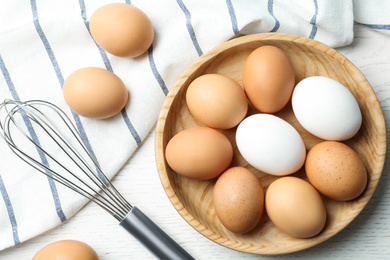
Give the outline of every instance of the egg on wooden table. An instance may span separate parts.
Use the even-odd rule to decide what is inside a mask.
[[[217,130],[207,127],[194,127],[180,132],[173,136],[169,141],[166,147],[165,154],[168,165],[177,173],[186,177],[199,180],[205,180],[214,178],[220,175],[231,163],[233,156],[233,148],[228,138],[223,134]]]
[[[63,87],[63,94],[66,102],[71,109],[80,115],[85,117],[99,119],[103,119],[111,117],[119,113],[124,107],[128,101],[129,95],[127,88],[121,79],[113,73],[105,69],[94,67],[85,67],[77,70],[70,74],[65,81]]]
[[[304,180],[296,177],[288,176],[286,177],[282,177],[271,183],[266,192],[265,201],[265,207],[268,215],[273,224],[281,230],[294,237],[303,238],[310,238],[320,233],[324,227],[326,222],[326,210],[325,205],[320,195],[312,185]]]
[[[304,79],[297,84],[292,95],[292,106],[294,114],[301,125],[310,133],[318,137],[326,140],[341,141],[346,140],[354,136],[358,131],[362,123],[362,115],[358,103],[353,95],[344,85],[333,79],[322,76],[312,76]]]
[[[295,74],[294,69],[290,60],[283,50],[275,46],[265,45],[254,50],[247,58],[244,65],[242,78],[244,88],[249,100],[253,106],[261,112],[268,113],[274,113],[282,109],[289,101],[295,85]]]
[[[92,260],[98,260],[99,258],[97,254],[94,249],[87,244],[83,242],[75,240],[63,240],[54,242],[44,247],[37,252],[32,259],[33,260]]]
[[[366,187],[368,179],[366,168],[359,154],[347,145],[340,142],[332,141],[324,141],[312,147],[308,153],[305,165],[306,174],[311,184],[322,194],[334,200],[345,201],[351,200],[356,198],[362,194]]]
[[[186,102],[190,112],[196,119],[206,126],[219,129],[227,129],[235,127],[243,120],[247,113],[248,109],[248,105],[247,98],[243,89],[236,81],[226,76],[218,74],[205,74],[192,81],[186,92]]]
[[[229,230],[236,233],[246,233],[252,230],[259,222],[262,216],[264,207],[264,191],[261,183],[259,179],[256,175],[246,168],[237,166],[228,169],[219,176],[213,191],[213,201],[216,213],[223,226]]]
[[[297,171],[303,166],[306,155],[306,150],[305,145],[298,131],[290,124],[286,121],[276,116],[269,114],[254,114],[244,119],[239,125],[236,132],[236,143],[239,151],[245,160],[250,164],[259,170],[269,174],[281,176],[291,174]]]
[[[98,8],[92,15],[89,23],[91,35],[94,39],[103,49],[112,54],[119,57],[123,57],[134,58],[146,52],[153,42],[154,34],[153,24],[149,18],[143,11],[131,5],[124,3],[110,3]]]

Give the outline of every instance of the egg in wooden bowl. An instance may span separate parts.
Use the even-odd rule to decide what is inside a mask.
[[[308,248],[323,242],[341,231],[361,212],[371,197],[380,179],[386,154],[386,134],[384,118],[380,105],[372,88],[360,71],[347,59],[335,50],[319,42],[302,36],[280,33],[263,33],[240,37],[223,43],[199,58],[187,68],[172,87],[162,107],[156,127],[155,148],[157,168],[162,185],[169,199],[180,215],[195,229],[209,239],[228,248],[249,253],[266,255],[290,253]],[[213,193],[218,176],[207,180],[199,180],[176,173],[167,162],[165,154],[167,145],[172,137],[184,130],[196,127],[206,127],[191,114],[186,102],[186,92],[191,83],[198,77],[208,74],[220,74],[226,76],[243,86],[243,70],[245,62],[250,54],[259,47],[271,45],[282,50],[291,62],[295,75],[295,84],[308,77],[321,76],[336,80],[347,88],[355,98],[360,108],[362,121],[359,131],[352,137],[342,142],[352,148],[360,157],[366,167],[367,177],[367,184],[362,194],[354,199],[346,201],[337,201],[320,194],[326,208],[326,222],[321,231],[312,237],[301,238],[292,236],[278,228],[264,211],[256,226],[247,233],[234,232],[226,228],[219,219],[214,206]],[[217,129],[230,140],[233,150],[233,157],[228,168],[239,166],[247,168],[257,176],[266,194],[268,186],[276,180],[285,177],[266,173],[249,164],[240,153],[236,143],[236,135],[237,126],[227,129]],[[295,128],[301,137],[307,151],[324,140],[308,132],[299,122],[293,112],[291,100],[284,107],[271,114],[282,119]],[[309,182],[303,165],[299,170],[289,175]],[[247,116],[261,113],[249,103]]]

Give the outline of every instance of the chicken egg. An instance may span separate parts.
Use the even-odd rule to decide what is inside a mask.
[[[94,249],[87,244],[83,242],[75,240],[63,240],[54,242],[44,247],[37,252],[31,260],[47,260],[51,259],[72,260],[98,260],[99,258],[97,254]]]
[[[236,81],[226,76],[218,74],[206,74],[195,79],[189,86],[186,93],[186,102],[191,113],[196,119],[206,126],[219,129],[228,129],[234,127],[240,123],[246,115],[248,108],[247,98],[243,89]]]
[[[222,173],[227,168],[231,162],[233,157],[233,148],[228,138],[223,134],[217,130],[206,127],[195,127],[181,131],[170,139],[166,147],[165,154],[168,165],[177,173],[192,179],[203,180],[211,179],[216,177]]]
[[[258,177],[249,170],[243,167],[233,167],[228,169],[220,175],[214,187],[213,194],[213,201],[216,213],[223,226],[229,230],[236,233],[246,233],[253,229],[259,222],[262,216],[264,207],[264,191],[261,183]]]
[[[128,101],[129,94],[125,85],[121,79],[113,73],[105,69],[93,67],[87,67],[77,70],[68,76],[63,86],[63,94],[66,102],[71,109],[80,115],[88,118],[103,119],[114,116],[122,110]]]
[[[274,113],[282,109],[289,101],[295,85],[295,72],[289,57],[280,48],[273,46],[267,45],[258,48],[251,52],[245,62],[242,76],[244,88],[249,100],[253,106],[261,112],[268,113]]]
[[[239,151],[245,160],[250,164],[259,170],[272,175],[284,175],[291,174],[297,171],[303,166],[306,155],[306,150],[305,145],[300,135],[296,129],[286,121],[276,116],[269,114],[254,114],[244,119],[239,125],[236,132],[236,143]]]
[[[321,232],[325,225],[326,221],[326,210],[325,205],[320,195],[317,191],[311,184],[300,178],[288,176],[289,177],[282,177],[271,183],[266,192],[265,201],[265,207],[268,215],[273,224],[281,230],[294,237],[303,238],[309,238],[314,236]]]
[[[89,24],[92,37],[104,50],[116,56],[132,58],[139,56],[147,51],[153,41],[154,35],[154,31],[152,23],[148,16],[139,9],[131,5],[123,3],[110,3],[98,8],[91,16]]]
[[[310,133],[320,138],[327,140],[339,141],[346,140],[354,136],[358,131],[362,123],[362,115],[358,104],[352,93],[343,85],[337,81],[327,77],[321,76],[313,76],[304,79],[298,83],[294,90],[292,97],[292,106],[294,114],[301,125]]]
[[[308,153],[305,165],[306,174],[311,184],[322,194],[332,199],[342,201],[346,201],[354,199],[361,195],[365,189],[367,184],[367,172],[364,164],[359,154],[347,145],[340,142],[332,141],[324,141],[314,146]]]

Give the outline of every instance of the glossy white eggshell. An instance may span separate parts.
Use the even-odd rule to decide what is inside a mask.
[[[245,160],[250,164],[259,170],[269,174],[281,176],[291,174],[299,170],[304,163],[306,155],[306,151],[304,143],[300,135],[295,128],[286,121],[276,116],[269,114],[255,114],[244,119],[238,126],[236,134],[236,141],[238,149]]]
[[[297,84],[293,92],[292,99],[292,106],[294,114],[301,125],[310,133],[318,137],[326,140],[341,141],[346,140],[354,136],[358,131],[362,123],[362,115],[358,104],[352,93],[343,85],[337,81],[327,77],[321,76],[313,76],[304,79]]]

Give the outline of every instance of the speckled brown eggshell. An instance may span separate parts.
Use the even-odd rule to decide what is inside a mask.
[[[295,72],[289,57],[285,54],[283,50],[275,46],[265,45],[254,50],[248,57],[245,62],[243,70],[243,85],[248,98],[253,106],[260,111],[266,113],[274,113],[282,109],[287,104],[291,97],[295,84]]]
[[[54,242],[44,247],[37,252],[32,259],[33,260],[81,260],[79,259],[86,260],[98,260],[99,258],[97,254],[94,249],[87,244],[83,242],[75,240],[63,240]]]
[[[195,79],[189,86],[186,93],[186,103],[192,115],[203,124],[210,127],[220,129],[227,129],[235,127],[243,120],[247,113],[248,109],[248,105],[247,98],[243,89],[236,81],[226,76],[218,74],[205,74]]]
[[[172,137],[167,144],[165,152],[168,165],[177,173],[186,177],[199,180],[205,180],[214,178],[220,175],[231,163],[233,156],[233,148],[228,138],[223,134],[217,130],[207,127],[194,127],[180,132]]]
[[[324,141],[314,146],[308,153],[305,165],[306,174],[311,184],[322,194],[334,200],[345,201],[351,200],[357,198],[365,190],[367,183],[367,172],[364,164],[359,154],[344,143],[333,141]]]
[[[223,226],[229,230],[236,233],[246,233],[253,229],[258,223],[262,217],[264,206],[264,191],[261,183],[257,176],[249,170],[243,167],[233,167],[225,171],[218,179],[215,185],[213,193],[213,201],[216,213]]]

